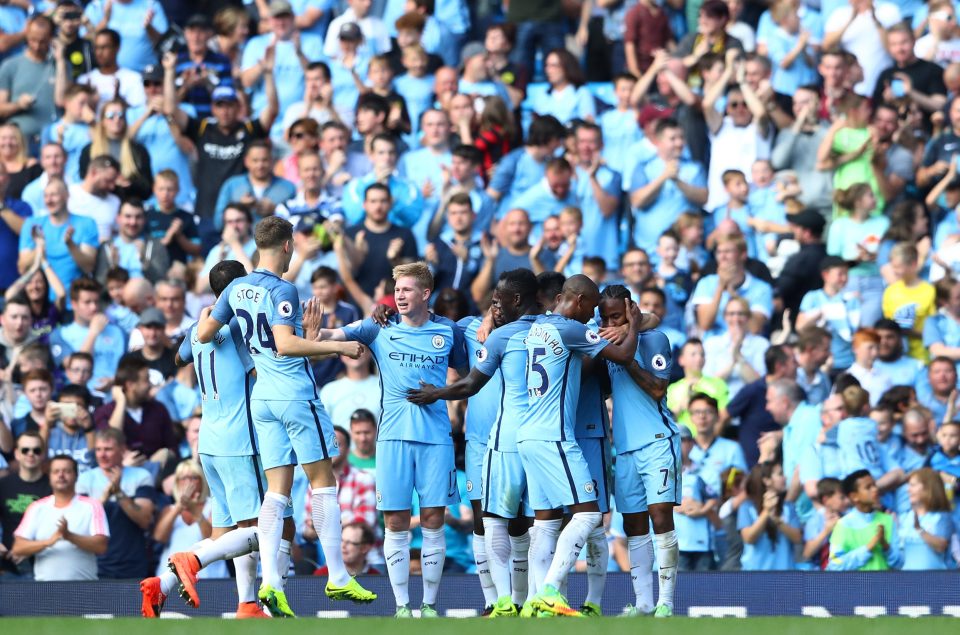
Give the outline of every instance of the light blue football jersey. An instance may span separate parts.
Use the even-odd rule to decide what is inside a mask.
[[[478,370],[491,377],[488,387],[496,380],[495,374],[500,374],[498,394],[498,407],[494,423],[489,436],[488,447],[501,452],[517,452],[516,443],[517,430],[525,418],[528,402],[526,377],[527,371],[527,356],[526,339],[531,327],[537,319],[537,315],[526,315],[513,322],[506,324],[495,329],[485,343],[477,366]]]
[[[841,466],[841,478],[861,469],[868,470],[876,480],[887,472],[891,461],[886,452],[885,448],[879,443],[877,426],[876,422],[867,417],[853,417],[842,420],[837,427],[837,436],[838,456]]]
[[[181,343],[178,353],[181,359],[186,362],[193,361],[201,396],[202,420],[198,449],[199,453],[214,456],[250,456],[257,452],[256,438],[249,406],[249,398],[254,379],[249,373],[255,366],[246,347],[238,321],[234,318],[222,326],[211,342],[204,344],[197,339],[197,324],[192,325]]]
[[[448,319],[431,313],[429,320],[419,327],[406,325],[399,315],[392,316],[390,328],[382,328],[369,318],[342,328],[348,339],[361,342],[369,347],[378,365],[382,391],[381,409],[383,413],[378,430],[378,440],[401,440],[432,444],[452,445],[451,428],[445,402],[439,401],[427,406],[419,406],[407,401],[407,390],[420,388],[420,381],[440,386],[447,384],[447,368],[463,369],[467,367],[467,354],[463,335],[455,323]]]
[[[575,439],[596,438],[606,438],[609,424],[607,409],[602,393],[600,382],[595,373],[582,374],[576,419],[575,432]],[[599,332],[599,324],[592,318],[586,325],[591,331]]]
[[[241,328],[243,339],[257,369],[257,381],[252,392],[252,399],[285,401],[318,399],[318,390],[309,360],[304,357],[285,357],[277,353],[271,327],[278,325],[291,326],[297,336],[303,337],[302,321],[303,315],[296,286],[264,269],[257,270],[230,283],[218,299],[211,316],[226,325],[235,315]]]
[[[496,419],[501,396],[501,382],[499,368],[491,377],[490,381],[475,395],[468,399],[465,420],[465,437],[468,442],[479,444],[485,448],[493,424]],[[482,317],[466,317],[457,322],[457,326],[461,331],[464,337],[468,355],[468,361],[471,369],[477,366],[483,346],[477,339],[476,334],[482,322]]]
[[[552,441],[573,441],[582,371],[582,354],[595,358],[609,343],[582,323],[556,314],[539,316],[530,329],[526,344],[528,360],[526,383],[528,394],[528,406],[526,420],[521,426],[517,434],[517,441],[532,439]]]
[[[613,425],[614,443],[617,454],[622,454],[639,449],[658,440],[668,438],[679,432],[676,422],[666,403],[666,398],[656,401],[636,384],[624,366],[608,361],[607,365],[611,381],[611,388],[614,400],[613,411]],[[661,379],[669,380],[673,364],[669,340],[662,332],[654,330],[640,333],[634,358],[642,369]]]

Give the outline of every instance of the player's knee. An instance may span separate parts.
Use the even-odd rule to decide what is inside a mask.
[[[409,530],[411,522],[411,515],[409,510],[401,511],[385,512],[384,517],[384,525],[386,529],[395,532],[401,532]]]
[[[627,536],[641,536],[649,533],[649,515],[645,512],[634,514],[625,514],[623,522],[624,526],[624,530]]]
[[[674,516],[672,504],[657,504],[650,507],[649,512],[653,525],[655,533],[665,533],[674,530]]]
[[[509,520],[508,527],[508,532],[511,537],[518,537],[528,533],[531,523],[531,519],[522,516]]]
[[[422,508],[420,514],[421,526],[430,529],[438,529],[444,525],[445,508],[439,507],[435,508]]]

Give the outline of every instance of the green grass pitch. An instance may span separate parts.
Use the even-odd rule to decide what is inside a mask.
[[[593,635],[726,635],[808,635],[814,631],[819,635],[903,635],[905,629],[923,628],[924,635],[956,635],[958,626],[956,618],[931,617],[922,619],[922,624],[903,617],[875,618],[847,618],[772,617],[747,619],[673,618],[668,620],[603,618],[599,619],[497,620],[466,619],[453,621],[449,619],[396,621],[388,618],[352,618],[348,620],[318,620],[314,619],[276,620],[269,625],[260,620],[242,622],[205,618],[193,619],[186,623],[180,620],[137,620],[128,618],[104,620],[73,618],[7,618],[0,621],[4,632],[37,635],[128,635],[132,632],[142,635],[173,635],[191,631],[211,635],[242,635],[267,632],[280,635],[314,634],[320,629],[330,633],[356,627],[371,635],[489,635]]]

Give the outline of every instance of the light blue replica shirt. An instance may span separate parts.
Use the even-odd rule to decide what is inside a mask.
[[[582,356],[594,357],[610,343],[580,322],[555,314],[539,316],[531,327],[526,343],[528,362],[526,377],[526,385],[528,393],[528,407],[526,417],[517,434],[517,440],[573,441],[581,380]]]
[[[527,99],[527,106],[535,113],[540,116],[552,115],[565,124],[574,119],[593,119],[596,115],[596,108],[593,96],[586,86],[577,87],[570,85],[559,91],[551,89],[535,93]]]
[[[837,370],[845,370],[855,362],[851,344],[853,334],[860,325],[861,308],[859,298],[851,293],[843,292],[830,296],[821,288],[806,293],[801,301],[800,312],[807,312],[820,309],[823,313],[816,324],[826,329],[831,335],[831,352],[834,361],[833,368]]]
[[[949,541],[954,532],[954,524],[949,512],[928,512],[919,518],[920,529],[931,535],[948,540],[948,548],[942,553],[935,552],[922,538],[916,526],[916,512],[912,510],[901,517],[899,525],[899,536],[903,557],[902,570],[942,570],[955,567],[950,552]]]
[[[369,318],[342,328],[348,340],[358,341],[369,347],[378,365],[382,391],[382,416],[378,430],[378,440],[401,440],[440,445],[452,445],[451,426],[444,401],[439,401],[427,406],[418,406],[406,400],[408,390],[419,388],[421,381],[435,385],[446,385],[447,368],[463,369],[467,367],[467,354],[463,334],[456,324],[448,319],[431,313],[429,319],[418,328],[404,323],[399,315],[394,315],[389,329],[383,329]]]
[[[876,422],[867,417],[851,417],[841,421],[837,427],[837,441],[841,466],[841,472],[845,476],[859,470],[864,469],[870,472],[874,479],[878,479],[890,469],[890,459],[879,442]]]
[[[501,326],[492,331],[478,357],[477,369],[492,378],[488,385],[492,384],[497,372],[500,380],[498,405],[495,422],[490,432],[488,443],[488,447],[501,452],[517,452],[516,439],[517,431],[523,422],[528,405],[528,398],[526,386],[527,360],[526,340],[531,327],[539,316],[533,315],[526,315],[513,322]]]
[[[198,447],[199,453],[216,456],[250,456],[257,453],[257,442],[250,410],[250,392],[255,380],[250,373],[254,365],[237,318],[233,318],[218,331],[211,342],[204,344],[197,339],[197,324],[191,326],[181,344],[178,352],[181,360],[194,363],[194,368],[201,394],[202,421]]]
[[[613,433],[615,449],[618,455],[634,451],[662,439],[669,439],[680,432],[664,397],[657,402],[636,384],[625,367],[608,360],[607,366],[611,382],[611,391],[614,396],[613,421]],[[669,380],[673,366],[671,345],[664,333],[654,330],[639,334],[634,358],[642,369],[660,379]]]
[[[718,436],[708,448],[704,449],[698,444],[691,449],[689,456],[690,460],[698,466],[698,474],[712,492],[719,494],[722,490],[721,475],[724,470],[734,467],[746,472],[747,468],[742,448],[738,442]]]
[[[674,510],[674,523],[680,552],[706,552],[711,550],[711,535],[709,519],[705,516],[694,518],[678,513]],[[709,491],[696,466],[690,465],[683,468],[681,483],[682,499],[691,499],[699,503],[703,503],[717,496]]]
[[[154,114],[146,118],[134,138],[148,150],[154,176],[162,170],[169,169],[177,174],[179,181],[179,192],[176,199],[177,207],[193,209],[194,184],[190,166],[190,159],[176,143],[170,129],[170,124],[162,114]],[[144,113],[146,106],[139,106],[127,110],[127,126],[132,126]],[[178,107],[190,118],[197,118],[197,113],[194,105],[184,103]]]
[[[544,177],[546,161],[539,161],[532,157],[526,148],[517,148],[501,158],[490,181],[489,187],[502,195],[497,212],[498,219],[514,208],[513,201],[519,195],[532,187]]]
[[[660,235],[667,229],[671,227],[683,212],[700,207],[686,198],[686,197],[673,180],[669,180],[664,183],[653,202],[646,207],[632,209],[635,221],[634,232],[634,242],[649,253],[653,253]],[[656,154],[648,161],[636,167],[630,186],[632,192],[656,179],[665,170],[665,162]],[[707,187],[707,175],[702,164],[681,158],[678,179],[695,187]]]
[[[490,431],[496,421],[502,394],[502,381],[499,368],[491,376],[490,381],[475,395],[469,398],[465,418],[465,437],[468,442],[486,446],[490,435]],[[471,369],[478,366],[480,359],[486,355],[483,351],[485,346],[477,340],[476,334],[483,318],[470,316],[464,318],[457,322],[458,329],[462,332],[465,342],[468,362]],[[522,385],[525,390],[525,379]],[[526,405],[524,396],[524,409]]]
[[[773,542],[764,530],[755,543],[751,544],[744,542],[741,558],[741,566],[743,571],[767,571],[792,570],[796,568],[794,556],[794,546],[784,534],[778,531]],[[738,511],[737,526],[738,531],[748,527],[755,523],[759,515],[757,510],[752,501],[746,500],[741,505]],[[800,521],[795,512],[792,504],[784,501],[782,515],[785,522],[796,527],[800,527]]]
[[[770,285],[762,280],[755,278],[750,273],[745,273],[744,283],[737,289],[737,295],[744,298],[749,304],[751,312],[758,312],[770,319],[773,305],[773,291]],[[713,295],[719,282],[718,274],[711,274],[700,279],[695,288],[690,300],[695,310],[698,305],[712,302]],[[725,333],[727,329],[726,325],[722,318],[726,305],[731,296],[729,290],[724,290],[721,295],[716,321],[705,335],[717,335]]]
[[[113,324],[108,324],[96,339],[92,353],[93,357],[93,372],[87,386],[90,390],[96,390],[104,378],[113,378],[120,360],[126,352],[126,337],[122,330]],[[61,367],[66,357],[75,352],[80,350],[89,332],[89,327],[83,327],[75,321],[57,328],[51,333],[49,341],[51,353],[57,366]]]
[[[597,122],[602,129],[604,148],[602,153],[608,167],[612,170],[623,174],[627,164],[627,156],[632,145],[643,139],[643,133],[638,124],[636,111],[632,109],[625,111],[613,109],[605,112],[599,116]]]
[[[55,224],[49,215],[25,219],[19,235],[18,251],[35,249],[36,245],[33,238],[33,227],[39,226],[45,239],[45,254],[47,261],[67,289],[74,280],[84,274],[71,255],[65,241],[65,234],[69,226],[74,228],[73,242],[77,245],[87,245],[95,248],[99,245],[97,225],[92,218],[68,213],[66,221],[59,225]],[[49,295],[53,300],[53,289]]]
[[[107,27],[119,33],[121,37],[117,60],[118,66],[141,73],[147,65],[157,63],[157,57],[154,46],[144,26],[144,22],[148,12],[153,11],[153,17],[150,23],[154,30],[162,35],[168,32],[169,24],[161,2],[154,0],[131,0],[127,2],[112,2],[110,16]],[[95,26],[103,20],[105,1],[95,0],[84,9],[84,16]]]
[[[388,186],[391,192],[392,204],[388,217],[391,223],[400,227],[411,228],[418,220],[424,207],[424,201],[418,187],[411,181],[396,175],[391,175],[388,180]],[[366,189],[376,181],[376,175],[372,172],[366,175],[351,180],[343,190],[342,201],[342,207],[345,219],[345,226],[349,227],[361,223],[366,215],[363,206]]]
[[[229,324],[235,315],[241,328],[243,341],[257,370],[257,381],[251,393],[251,399],[283,401],[296,401],[318,399],[318,390],[309,360],[303,357],[288,357],[277,354],[272,328],[279,325],[292,327],[295,335],[303,337],[302,319],[303,313],[296,288],[292,283],[285,281],[266,269],[260,268],[249,274],[235,280],[221,293],[210,316],[224,324]]]
[[[582,213],[583,223],[578,242],[578,248],[582,247],[585,256],[598,256],[603,258],[608,269],[616,269],[619,262],[619,217],[617,208],[608,216],[604,216],[594,195],[590,175],[584,168],[577,166],[576,171],[575,193]],[[601,166],[597,172],[596,179],[605,193],[620,198],[622,189],[621,175],[606,166]]]

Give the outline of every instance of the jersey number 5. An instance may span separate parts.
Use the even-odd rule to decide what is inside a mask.
[[[544,366],[538,360],[543,358],[546,354],[545,348],[539,347],[534,349],[529,359],[530,362],[529,367],[528,376],[534,373],[539,374],[541,379],[540,386],[535,388],[531,386],[528,391],[531,396],[542,397],[548,391],[549,385],[549,380],[547,372]]]
[[[262,351],[251,345],[251,341],[255,330],[260,347],[271,350],[276,354],[276,348],[271,329],[265,313],[257,313],[256,322],[248,311],[241,309],[237,309],[236,314],[243,323],[243,331],[245,344],[252,356],[258,354]]]

